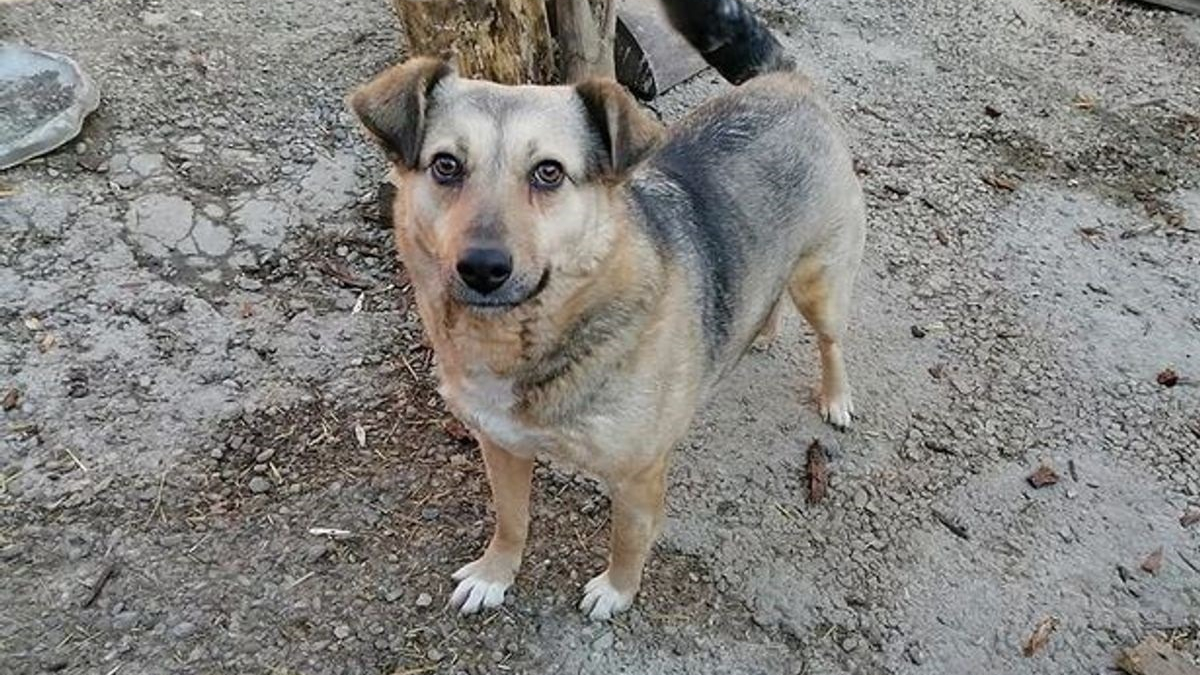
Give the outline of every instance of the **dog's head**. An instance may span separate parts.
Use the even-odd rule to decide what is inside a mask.
[[[662,130],[615,81],[593,80],[573,86],[506,86],[458,77],[446,61],[419,57],[385,71],[350,95],[349,105],[370,134],[385,149],[400,179],[395,226],[406,256],[435,275],[449,300],[489,313],[520,306],[562,278],[587,276],[604,259],[617,237],[612,217],[614,189],[655,146]]]

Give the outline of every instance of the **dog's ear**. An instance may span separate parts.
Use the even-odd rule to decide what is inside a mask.
[[[594,132],[599,143],[593,163],[601,176],[611,180],[619,180],[656,148],[664,134],[663,126],[640,107],[629,93],[615,81],[604,79],[588,79],[576,85],[575,90],[583,104],[587,120]]]
[[[418,57],[387,69],[349,95],[348,105],[366,129],[384,149],[393,162],[409,170],[417,169],[431,93],[438,83],[455,73],[448,60],[428,57]]]

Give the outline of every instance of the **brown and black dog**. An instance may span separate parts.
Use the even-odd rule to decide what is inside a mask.
[[[506,86],[461,78],[441,59],[417,58],[387,70],[351,95],[350,107],[393,162],[394,220],[398,248],[413,282],[420,315],[436,352],[440,391],[452,410],[472,429],[482,447],[496,512],[496,530],[483,556],[459,570],[451,602],[467,613],[501,604],[521,562],[527,531],[531,471],[537,456],[555,457],[603,479],[612,493],[612,535],[608,569],[585,585],[581,607],[591,618],[606,619],[629,606],[640,586],[644,564],[663,520],[667,457],[714,386],[760,334],[772,334],[779,307],[789,295],[818,335],[822,372],[819,409],[838,427],[849,424],[853,407],[840,345],[865,235],[862,193],[836,122],[804,77],[790,71],[764,74],[705,104],[669,131],[648,115],[613,81],[589,81],[573,86]]]

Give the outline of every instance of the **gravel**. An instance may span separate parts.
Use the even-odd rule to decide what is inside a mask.
[[[1181,527],[1180,515],[1200,506],[1199,285],[1200,19],[1125,2],[1081,0],[758,2],[758,7],[844,119],[869,201],[870,233],[846,349],[860,420],[842,435],[820,423],[811,396],[817,372],[814,340],[790,313],[772,350],[747,356],[679,447],[671,475],[667,524],[635,608],[612,626],[590,626],[576,612],[579,586],[604,564],[608,503],[591,482],[549,466],[537,470],[530,550],[504,610],[465,620],[444,606],[454,569],[483,550],[491,523],[484,474],[470,446],[448,434],[406,282],[371,200],[385,169],[342,108],[346,91],[396,58],[391,6],[379,0],[167,3],[106,0],[90,3],[33,2],[4,5],[0,30],[19,41],[75,56],[102,84],[106,98],[77,142],[3,174],[0,202],[0,392],[20,391],[0,437],[1,660],[15,674],[41,672],[52,656],[65,672],[246,672],[263,668],[318,674],[420,671],[434,663],[448,672],[891,673],[1104,673],[1116,652],[1152,631],[1173,631],[1194,656],[1200,527]],[[707,71],[651,105],[671,121],[725,86]],[[830,451],[828,497],[805,504],[804,452],[815,437]],[[89,608],[78,600],[101,555],[123,564]],[[1060,619],[1046,646],[1028,659],[1020,649],[1043,616]],[[363,302],[329,273],[331,261],[373,287]],[[1060,483],[1034,491],[1024,480],[1042,462],[1060,468]],[[312,527],[347,528],[354,536],[314,542]],[[1157,576],[1139,567],[1160,546],[1165,553]],[[1172,388],[1156,382],[1169,369],[1179,378]]]

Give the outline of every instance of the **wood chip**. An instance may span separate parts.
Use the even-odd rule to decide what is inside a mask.
[[[1200,675],[1200,669],[1185,656],[1159,637],[1151,634],[1135,646],[1123,649],[1117,657],[1116,666],[1129,675]]]
[[[1179,521],[1181,526],[1185,528],[1188,528],[1200,522],[1200,509],[1193,508],[1182,514]]]
[[[807,476],[809,489],[807,499],[808,503],[814,504],[823,500],[827,494],[828,484],[828,456],[818,439],[814,439],[807,450]]]
[[[343,286],[363,290],[374,288],[376,284],[371,280],[362,278],[354,274],[343,266],[329,259],[321,261],[318,265],[319,269],[326,274],[334,279]]]
[[[1165,387],[1174,387],[1179,381],[1179,376],[1173,369],[1167,368],[1160,372],[1156,378],[1157,383]]]
[[[102,570],[96,581],[91,585],[91,589],[89,594],[82,605],[85,608],[90,607],[98,598],[104,587],[112,577],[116,570],[115,564],[109,563]]]
[[[965,540],[970,540],[969,528],[956,517],[934,508],[932,511],[935,517],[938,521],[955,535]]]
[[[1059,480],[1058,474],[1050,465],[1043,463],[1031,474],[1027,478],[1028,483],[1035,489],[1039,489],[1056,484]]]
[[[3,410],[8,411],[15,409],[20,403],[20,393],[18,389],[14,388],[10,388],[5,394],[2,400],[0,400],[0,406]]]
[[[1052,616],[1047,616],[1040,620],[1029,637],[1024,644],[1022,652],[1025,657],[1031,657],[1043,649],[1048,643],[1051,636],[1057,628],[1059,624],[1058,619]]]
[[[999,190],[1011,192],[1016,190],[1020,183],[1017,179],[999,174],[988,174],[983,176],[982,180],[989,185]]]
[[[471,433],[461,422],[451,417],[442,424],[443,429],[452,439],[461,443],[469,443],[472,439]]]
[[[1164,553],[1164,549],[1161,546],[1144,559],[1141,565],[1141,569],[1149,574],[1156,575],[1162,566]]]
[[[1096,100],[1094,97],[1084,94],[1077,94],[1072,102],[1073,107],[1082,110],[1090,110],[1094,108],[1096,104]]]
[[[354,427],[354,434],[358,444],[361,448],[366,446],[366,429],[360,424],[356,423]]]
[[[355,535],[351,531],[339,528],[313,527],[308,529],[309,535],[331,537],[337,539],[351,538]]]

